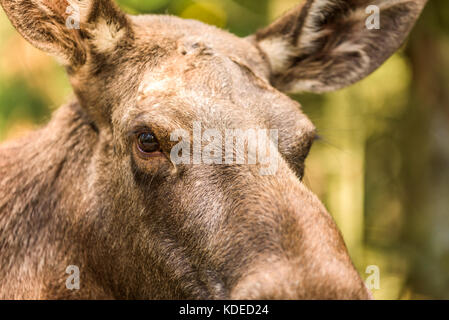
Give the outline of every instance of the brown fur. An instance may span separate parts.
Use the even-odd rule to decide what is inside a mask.
[[[358,70],[347,57],[338,57],[335,70],[320,59],[330,59],[334,39],[324,46],[331,49],[319,52],[313,44],[306,56],[288,57],[284,76],[272,71],[270,55],[258,42],[268,38],[285,37],[296,45],[315,1],[310,1],[255,36],[243,39],[201,23],[165,16],[125,16],[112,2],[105,0],[82,0],[88,9],[82,19],[81,30],[65,31],[61,21],[66,17],[47,0],[0,0],[11,21],[26,39],[38,47],[60,58],[68,71],[76,96],[73,102],[60,108],[46,127],[20,140],[7,143],[0,148],[0,298],[61,299],[84,298],[187,299],[233,298],[242,299],[365,299],[371,297],[352,264],[339,231],[321,203],[301,182],[305,159],[315,136],[315,129],[296,103],[271,85],[285,87],[292,79],[301,80],[313,75],[318,83],[339,87],[347,85],[370,72],[398,47],[418,15],[423,1],[404,1],[388,14],[388,23],[405,23],[404,27],[381,30],[382,36],[398,39],[381,53],[376,50],[365,52],[374,62]],[[201,121],[204,127],[218,129],[279,128],[279,169],[275,175],[260,176],[259,165],[174,165],[168,158],[173,143],[169,139],[170,133],[180,128],[192,131],[193,121]],[[160,141],[165,157],[144,160],[136,156],[133,132],[143,127],[151,128]],[[65,286],[67,265],[78,265],[81,272],[81,290],[69,291]],[[355,68],[356,77],[337,79],[333,74],[345,68]],[[345,24],[338,11],[334,11],[337,21],[333,24],[335,37],[343,37],[338,31]],[[350,6],[361,5],[365,1],[350,1]]]

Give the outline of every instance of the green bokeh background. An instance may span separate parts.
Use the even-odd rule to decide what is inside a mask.
[[[372,265],[378,266],[380,271],[380,288],[372,290],[375,297],[381,299],[449,299],[449,0],[431,0],[406,45],[381,68],[362,82],[339,92],[322,95],[300,95],[296,97],[319,129],[322,139],[316,143],[307,162],[305,182],[323,201],[336,220],[347,243],[351,255],[362,276],[367,279],[366,267]],[[62,68],[44,54],[28,45],[13,29],[4,13],[0,10],[0,141],[13,138],[48,121],[53,110],[70,98],[71,90]],[[241,36],[249,35],[298,3],[301,0],[119,0],[120,5],[129,13],[148,13],[171,14],[187,18],[194,18],[224,28]]]

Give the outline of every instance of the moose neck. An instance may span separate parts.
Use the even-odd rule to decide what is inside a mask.
[[[120,184],[112,178],[99,187],[100,171],[118,170],[109,166],[112,162],[105,164],[98,160],[109,152],[97,129],[89,120],[76,100],[58,109],[49,124],[41,130],[35,131],[19,140],[8,142],[0,147],[0,254],[0,281],[5,297],[0,294],[0,298],[29,299],[39,298],[63,299],[70,298],[95,299],[124,297],[129,298],[156,297],[159,291],[142,287],[142,282],[152,270],[136,270],[136,259],[145,260],[144,254],[126,246],[137,247],[129,238],[133,229],[138,228],[132,218],[120,204],[120,188],[109,184]],[[80,290],[67,290],[65,282],[70,275],[66,272],[68,266],[79,267],[82,284]],[[151,269],[152,260],[148,260],[145,265]]]
[[[77,248],[81,245],[77,242],[86,237],[83,233],[81,225],[85,223],[86,205],[88,201],[81,190],[88,187],[89,179],[88,171],[97,137],[95,129],[87,120],[78,103],[75,101],[57,110],[51,122],[45,128],[31,133],[22,139],[6,144],[0,148],[0,241],[2,249],[0,253],[0,268],[3,274],[15,275],[0,281],[8,283],[8,278],[22,279],[24,292],[16,293],[18,298],[36,297],[46,295],[45,291],[46,283],[51,283],[54,278],[64,279],[66,266],[81,263]]]

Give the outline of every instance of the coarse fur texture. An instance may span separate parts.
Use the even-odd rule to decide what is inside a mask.
[[[56,112],[48,125],[19,140],[5,143],[0,148],[0,299],[369,299],[370,294],[353,266],[342,238],[333,220],[319,200],[303,184],[304,161],[315,137],[315,127],[301,111],[301,106],[280,91],[329,91],[349,85],[373,71],[401,45],[425,4],[423,0],[368,1],[308,0],[265,29],[252,36],[243,39],[199,22],[168,16],[128,16],[109,0],[0,0],[1,4],[12,23],[29,42],[59,59],[65,66],[76,97]],[[194,120],[224,133],[227,129],[279,129],[279,145],[276,155],[279,165],[276,175],[260,176],[260,165],[173,164],[169,152],[177,142],[170,141],[170,133],[178,129],[192,130]],[[135,131],[150,128],[161,144],[160,156],[144,160],[136,154]],[[365,30],[363,8],[374,3],[382,9],[382,29]],[[65,283],[69,264],[79,266],[81,273],[80,290],[67,290]],[[65,26],[68,4],[80,6],[80,29],[68,30]]]

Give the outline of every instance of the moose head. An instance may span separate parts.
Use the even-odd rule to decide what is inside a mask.
[[[296,102],[285,93],[333,91],[352,84],[374,71],[404,42],[425,4],[426,0],[306,0],[265,29],[249,37],[241,38],[200,22],[156,15],[131,16],[124,13],[110,0],[0,0],[2,6],[14,26],[30,43],[52,55],[65,67],[75,93],[73,101],[59,109],[46,127],[18,141],[9,143],[1,148],[0,175],[0,297],[50,298],[239,299],[367,299],[370,295],[350,259],[343,240],[333,220],[319,200],[302,182],[304,162],[316,136],[315,128]],[[273,171],[262,173],[267,164],[248,150],[256,136],[266,145]],[[82,282],[79,290],[66,290],[67,265],[79,266]],[[366,28],[367,7],[371,5],[378,6],[381,24],[379,29]],[[258,132],[237,143],[239,132]],[[243,161],[229,163],[229,158]]]

